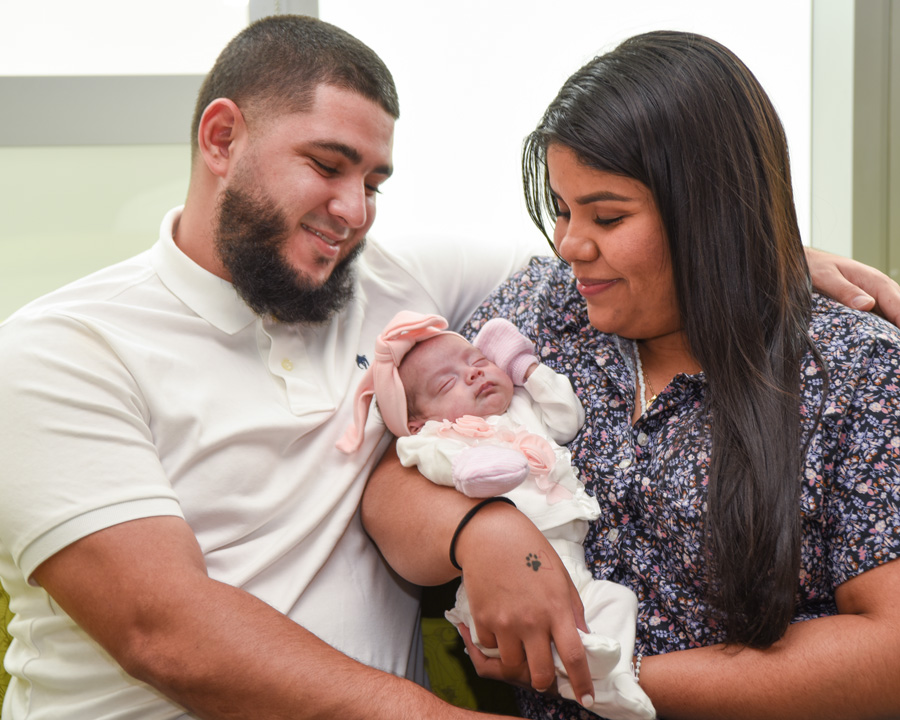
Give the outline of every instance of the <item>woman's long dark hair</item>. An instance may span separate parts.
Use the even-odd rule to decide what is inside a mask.
[[[545,235],[555,213],[546,170],[547,147],[555,143],[571,149],[586,166],[636,179],[651,189],[667,234],[680,313],[690,350],[703,369],[707,380],[705,404],[712,444],[705,529],[706,554],[710,562],[709,599],[723,618],[727,641],[765,648],[782,636],[794,615],[799,584],[801,443],[799,399],[800,363],[806,351],[814,351],[808,332],[812,301],[808,273],[795,213],[785,133],[772,104],[754,76],[732,52],[706,37],[681,32],[652,32],[629,39],[614,50],[589,62],[567,81],[526,143],[523,162],[526,201],[532,218]]]

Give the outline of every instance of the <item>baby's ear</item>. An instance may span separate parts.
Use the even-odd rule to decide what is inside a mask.
[[[425,420],[414,419],[410,419],[407,426],[410,434],[415,435],[421,430],[425,423]]]

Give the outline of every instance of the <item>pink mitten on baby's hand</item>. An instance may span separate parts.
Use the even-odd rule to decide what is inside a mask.
[[[465,448],[454,459],[452,465],[452,476],[456,489],[469,497],[484,498],[503,494],[518,486],[528,476],[529,466],[525,455],[513,449],[488,445]]]
[[[514,324],[502,318],[495,318],[486,322],[474,339],[473,344],[483,352],[485,356],[508,374],[516,385],[523,385],[528,368],[538,363],[533,343],[520,333]]]

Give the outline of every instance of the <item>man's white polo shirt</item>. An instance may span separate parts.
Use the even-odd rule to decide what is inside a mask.
[[[329,323],[319,326],[284,325],[256,316],[226,282],[197,266],[176,247],[171,233],[180,211],[166,215],[159,240],[148,252],[83,279],[23,308],[0,328],[0,455],[3,459],[4,497],[0,505],[0,580],[15,599],[14,640],[6,659],[14,678],[4,708],[4,717],[119,717],[140,706],[142,718],[175,718],[183,712],[153,690],[127,677],[29,578],[35,567],[63,547],[95,531],[132,519],[163,515],[184,516],[197,536],[211,577],[249,591],[355,659],[399,675],[406,674],[417,610],[417,595],[388,570],[360,526],[357,508],[366,477],[388,441],[374,412],[361,452],[347,457],[333,447],[352,418],[352,395],[372,354],[375,336],[399,309],[440,313],[457,328],[477,305],[517,264],[506,249],[452,243],[422,244],[396,255],[371,242],[357,263],[358,290],[353,301]],[[57,703],[67,698],[63,716]]]

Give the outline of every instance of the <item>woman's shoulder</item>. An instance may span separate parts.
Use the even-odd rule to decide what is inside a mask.
[[[569,266],[561,260],[553,256],[534,256],[523,269],[513,275],[498,287],[489,300],[493,298],[503,301],[526,298],[529,302],[536,299],[543,305],[549,307],[562,307],[573,298],[578,298],[573,275]]]
[[[895,348],[900,351],[900,329],[878,316],[871,313],[851,309],[825,296],[816,294],[814,298],[813,311],[810,326],[810,335],[821,351],[827,353],[848,354],[871,353],[875,347]]]
[[[503,317],[517,325],[521,331],[532,338],[540,331],[560,332],[566,328],[580,328],[588,322],[583,302],[575,287],[575,282],[569,267],[557,258],[548,256],[533,257],[525,268],[513,275],[492,292],[477,310],[469,322],[467,330],[475,333],[485,321],[494,317]]]
[[[883,378],[891,376],[900,378],[900,329],[874,314],[850,309],[826,297],[816,295],[810,327],[810,335],[827,367],[831,386],[835,392],[842,386],[846,388],[854,387],[866,377],[878,376]],[[816,363],[811,359],[812,365],[806,369],[808,375]]]

